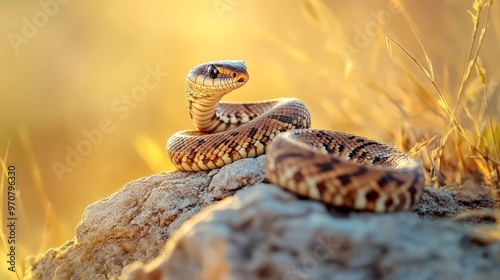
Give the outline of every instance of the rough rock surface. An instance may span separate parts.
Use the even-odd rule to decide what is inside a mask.
[[[369,278],[410,279],[408,275],[415,275],[414,279],[432,279],[436,277],[486,279],[495,273],[500,273],[500,251],[498,242],[477,232],[469,226],[444,220],[430,221],[464,212],[465,208],[463,200],[459,203],[451,191],[427,189],[416,213],[405,213],[378,215],[354,213],[342,214],[326,209],[321,203],[298,199],[293,195],[273,185],[259,183],[265,180],[262,170],[264,156],[256,159],[245,159],[211,172],[188,173],[176,171],[154,175],[128,183],[116,193],[87,207],[77,228],[75,238],[60,247],[31,258],[25,279],[109,279],[119,277],[125,279],[235,279],[266,278],[297,279],[330,279],[333,274],[339,279],[365,279]],[[473,220],[470,224],[478,224],[484,221]]]
[[[170,235],[186,220],[207,206],[233,194],[244,186],[261,182],[265,179],[262,169],[264,157],[253,159],[244,159],[214,171],[192,173],[173,171],[139,179],[127,184],[114,194],[90,205],[85,209],[82,219],[76,229],[76,237],[59,248],[50,250],[29,260],[29,265],[25,274],[25,279],[109,279],[120,274],[123,267],[130,262],[137,260],[148,262],[159,255]]]
[[[123,279],[496,279],[500,273],[500,240],[486,239],[470,227],[448,221],[431,222],[421,219],[412,212],[379,215],[354,213],[340,217],[329,211],[320,203],[298,199],[291,194],[271,185],[259,184],[206,209],[185,223],[167,243],[164,253],[149,265],[133,264],[124,270]]]

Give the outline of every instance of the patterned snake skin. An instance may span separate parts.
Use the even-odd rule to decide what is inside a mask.
[[[188,73],[186,90],[189,115],[197,129],[177,132],[167,141],[167,151],[170,159],[176,168],[182,171],[196,171],[216,169],[242,158],[256,157],[266,153],[264,170],[269,181],[301,196],[317,200],[331,206],[362,211],[379,212],[388,212],[410,210],[417,206],[424,189],[424,177],[420,163],[404,153],[380,143],[362,137],[334,131],[309,129],[311,116],[305,105],[297,99],[287,98],[248,103],[228,102],[218,102],[224,95],[242,86],[248,81],[249,77],[244,61],[214,61],[197,65]]]

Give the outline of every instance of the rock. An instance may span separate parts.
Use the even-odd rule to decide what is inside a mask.
[[[264,181],[263,166],[264,156],[253,159],[244,159],[217,170],[193,173],[175,171],[158,174],[130,182],[114,194],[88,206],[76,230],[76,237],[60,247],[30,258],[25,279],[108,279],[112,278],[137,279],[183,278],[192,276],[242,278],[271,278],[278,276],[288,279],[320,278],[334,271],[336,275],[362,279],[366,275],[394,277],[407,275],[417,270],[423,276],[448,271],[453,276],[458,271],[466,273],[461,275],[475,275],[478,267],[484,269],[483,276],[493,271],[490,266],[498,255],[497,244],[488,238],[475,239],[473,230],[461,224],[436,219],[463,212],[467,207],[458,203],[451,191],[427,189],[416,213],[401,213],[384,215],[358,214],[341,215],[333,210],[328,210],[320,203],[308,200],[301,200],[275,186],[267,184],[254,185]],[[465,250],[470,250],[470,255],[464,255]]]
[[[496,221],[495,214],[493,210],[494,205],[492,197],[489,193],[484,193],[474,196],[470,199],[466,200],[462,191],[452,191],[448,189],[426,188],[419,204],[415,211],[422,219],[433,220],[445,218],[450,219],[460,217],[460,221],[470,225],[477,226],[490,224],[494,224]],[[487,210],[489,211],[475,211],[479,209]]]
[[[424,193],[418,206],[416,210],[419,216],[427,219],[432,220],[439,218],[452,216],[464,211],[464,207],[460,206],[456,199],[451,191],[434,188],[426,188]]]
[[[340,217],[333,215],[321,204],[313,201],[299,200],[293,195],[273,185],[259,184],[209,207],[186,222],[169,240],[162,255],[147,265],[136,263],[124,269],[121,279],[339,279],[496,279],[500,273],[500,241],[483,236],[470,227],[444,220],[433,222],[421,219],[415,213],[407,212],[380,215],[355,213]]]
[[[25,274],[27,279],[106,279],[120,275],[122,268],[128,263],[138,260],[149,262],[160,253],[170,235],[186,220],[207,206],[233,194],[246,185],[252,185],[264,180],[262,169],[264,157],[253,159],[244,159],[217,170],[193,173],[175,171],[155,175],[130,182],[114,194],[88,206],[85,210],[81,221],[76,229],[76,237],[59,248],[50,250],[29,260],[30,264]]]

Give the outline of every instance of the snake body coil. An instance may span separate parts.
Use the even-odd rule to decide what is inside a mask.
[[[215,61],[198,65],[189,72],[187,78],[187,101],[189,114],[197,130],[178,131],[167,141],[167,151],[170,159],[176,168],[183,171],[198,171],[218,168],[242,158],[255,157],[266,153],[264,169],[266,176],[271,182],[302,196],[321,201],[332,206],[372,212],[388,212],[413,209],[417,204],[424,190],[424,177],[420,163],[402,152],[377,142],[361,137],[340,132],[308,129],[310,125],[310,115],[305,105],[299,100],[290,98],[277,99],[251,103],[218,102],[224,95],[242,86],[248,81],[249,77],[245,64],[241,61]]]

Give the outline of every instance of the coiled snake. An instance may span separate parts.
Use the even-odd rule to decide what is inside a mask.
[[[176,168],[183,171],[198,171],[215,169],[231,163],[242,158],[256,157],[266,153],[264,172],[269,181],[299,195],[314,199],[335,207],[374,212],[389,212],[413,209],[418,203],[424,188],[424,177],[420,163],[404,153],[385,145],[362,137],[334,131],[309,129],[310,123],[310,115],[305,105],[299,100],[290,98],[277,99],[251,103],[218,102],[224,95],[242,86],[248,81],[249,77],[244,61],[214,61],[198,65],[189,71],[187,78],[186,95],[189,115],[197,129],[177,132],[167,141],[167,151],[170,159]]]

